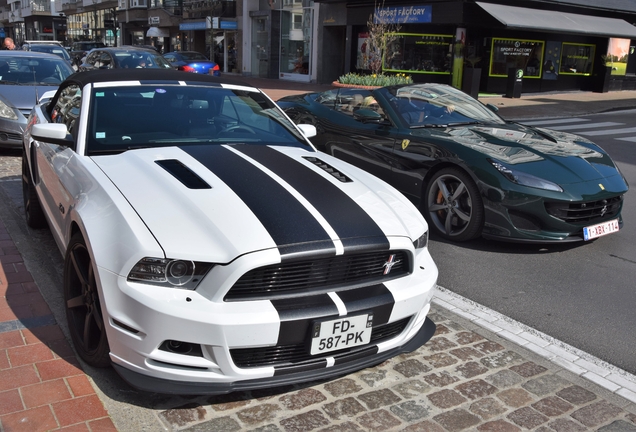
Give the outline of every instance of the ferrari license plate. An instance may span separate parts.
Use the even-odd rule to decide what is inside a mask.
[[[373,315],[369,314],[347,317],[314,323],[311,343],[310,354],[313,355],[366,344],[370,342],[372,329]]]
[[[586,241],[589,240],[619,231],[619,223],[617,219],[616,219],[603,223],[583,228],[584,238]]]

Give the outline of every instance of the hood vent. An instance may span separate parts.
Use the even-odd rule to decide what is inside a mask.
[[[335,168],[326,163],[319,159],[314,157],[303,157],[308,161],[314,164],[323,170],[330,174],[337,179],[342,182],[352,182],[352,180]]]
[[[155,162],[172,175],[183,184],[190,189],[211,189],[211,186],[202,179],[195,173],[178,160],[171,159],[169,160],[159,160]]]

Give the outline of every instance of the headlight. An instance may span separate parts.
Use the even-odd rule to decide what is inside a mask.
[[[491,164],[510,181],[517,184],[530,187],[560,192],[564,190],[557,184],[523,172],[512,168],[496,160],[488,159]]]
[[[421,249],[427,247],[428,239],[429,238],[429,234],[428,230],[423,234],[416,240],[413,243],[415,249]]]
[[[139,261],[132,269],[129,274],[127,279],[130,281],[168,287],[173,287],[191,290],[194,290],[199,283],[207,273],[213,266],[213,264],[186,260],[180,260],[146,257]]]
[[[0,117],[3,118],[13,120],[17,120],[18,118],[13,109],[0,100]]]

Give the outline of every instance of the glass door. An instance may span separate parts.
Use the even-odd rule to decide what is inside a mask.
[[[267,17],[254,17],[252,25],[252,41],[251,60],[252,76],[268,78],[269,64],[269,44],[268,46],[269,34],[267,24]]]
[[[313,19],[312,10],[309,6],[309,0],[284,0],[281,12],[281,35],[280,70],[282,78],[299,81],[310,81],[311,49],[312,23]]]

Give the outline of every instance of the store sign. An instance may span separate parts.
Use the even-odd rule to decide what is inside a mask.
[[[185,31],[194,30],[205,30],[210,28],[211,24],[211,22],[204,21],[201,21],[197,22],[190,22],[180,23],[179,26],[179,30]]]
[[[235,21],[221,21],[220,24],[220,28],[223,29],[237,29],[238,27],[237,22]]]
[[[160,17],[158,16],[152,16],[148,17],[148,24],[151,25],[159,25],[160,23]]]
[[[394,7],[376,8],[374,15],[374,23],[393,24],[416,23],[432,23],[432,5],[422,5],[420,6],[412,6]]]

